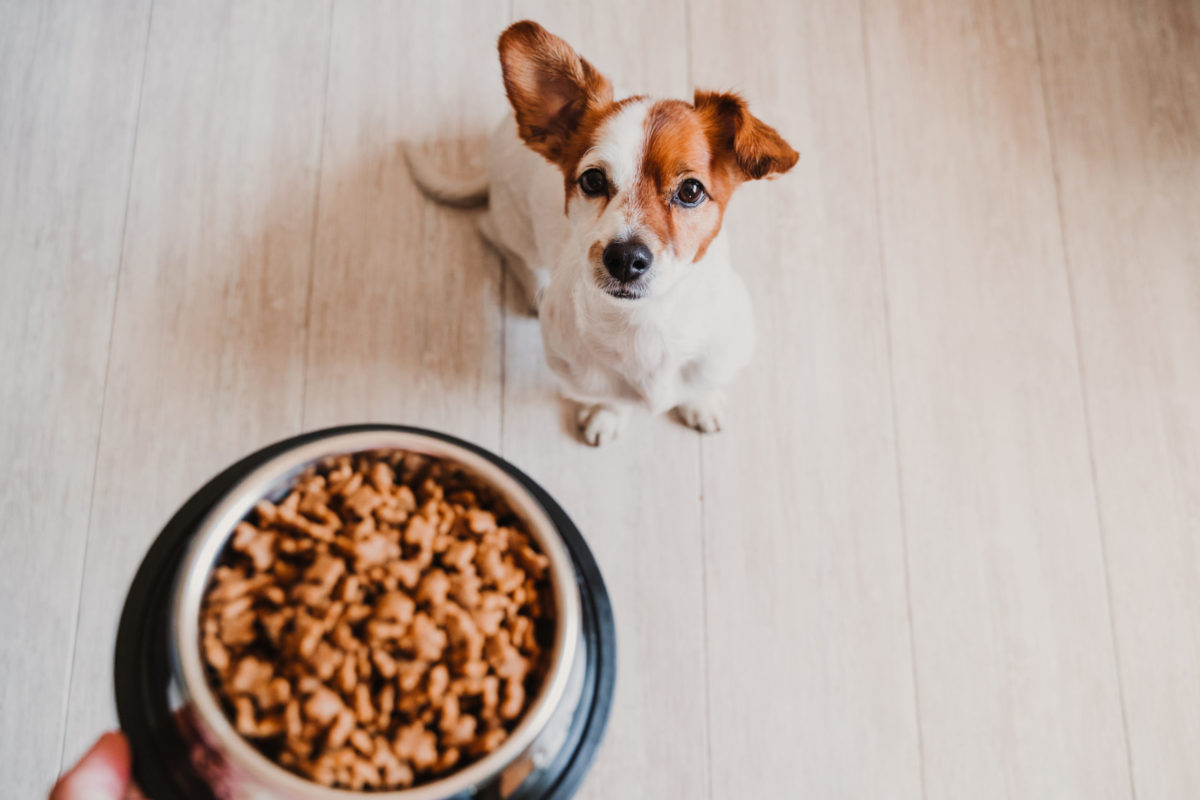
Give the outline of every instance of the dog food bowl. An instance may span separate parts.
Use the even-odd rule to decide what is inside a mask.
[[[157,800],[347,800],[368,796],[382,800],[565,800],[573,796],[591,763],[607,722],[615,677],[615,634],[610,603],[596,564],[578,530],[563,511],[535,482],[501,458],[453,437],[418,428],[362,424],[309,433],[266,447],[226,469],[193,495],[169,521],[147,553],[127,595],[116,642],[115,684],[118,715],[134,752],[134,776],[148,796]],[[550,561],[550,579],[555,605],[555,632],[548,670],[540,691],[503,745],[480,759],[435,780],[396,791],[355,791],[324,787],[277,765],[237,733],[208,685],[200,652],[199,622],[202,599],[212,571],[234,529],[261,498],[280,499],[299,472],[331,456],[376,450],[404,450],[451,461],[501,493]]]

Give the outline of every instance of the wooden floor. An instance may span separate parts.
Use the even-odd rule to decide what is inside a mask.
[[[608,580],[619,626],[619,685],[607,741],[581,796],[593,800],[836,798],[1198,798],[1200,788],[1200,5],[1196,0],[864,0],[860,3],[699,0],[600,4],[207,0],[0,0],[0,603],[8,618],[0,644],[0,797],[35,798],[114,718],[111,659],[117,616],[138,560],[172,511],[211,474],[253,448],[300,431],[351,421],[404,422],[447,430],[503,453],[550,488],[583,527]],[[508,21],[532,16],[567,38],[621,86],[688,97],[692,86],[737,89],[803,153],[797,170],[773,184],[745,187],[727,217],[756,306],[761,344],[726,432],[705,439],[665,419],[636,418],[621,441],[597,452],[574,441],[542,361],[536,321],[523,316],[497,258],[473,234],[470,214],[429,206],[412,186],[397,143],[419,141],[446,170],[468,170],[504,106],[493,42]]]

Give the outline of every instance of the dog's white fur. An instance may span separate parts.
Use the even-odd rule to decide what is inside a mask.
[[[613,297],[598,286],[589,248],[638,231],[637,209],[619,201],[637,181],[648,101],[638,99],[610,118],[579,166],[579,174],[596,165],[603,168],[618,194],[599,217],[584,197],[574,197],[563,215],[563,173],[520,141],[511,113],[496,129],[487,148],[488,208],[477,224],[481,233],[504,257],[511,273],[520,281],[530,307],[539,314],[546,359],[565,396],[581,405],[577,417],[583,439],[596,446],[617,437],[631,409],[641,406],[656,414],[675,409],[684,423],[703,432],[715,432],[725,424],[725,388],[752,357],[755,330],[747,290],[733,267],[724,231],[718,234],[700,260],[693,263],[689,254],[674,256],[667,247],[656,257],[646,278],[647,294],[634,300]],[[440,178],[410,157],[418,181],[430,195],[468,202],[474,198],[456,194],[458,184]]]

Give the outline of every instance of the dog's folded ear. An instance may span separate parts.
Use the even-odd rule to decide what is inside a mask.
[[[565,42],[532,21],[520,21],[503,31],[498,44],[505,88],[516,117],[520,137],[531,148],[553,162],[560,162],[566,144],[587,111],[608,104],[612,99],[612,84]]]
[[[719,158],[727,157],[742,179],[758,179],[785,173],[797,163],[799,155],[774,129],[750,114],[744,100],[736,94],[697,90],[694,95],[694,106],[704,119],[713,153]]]

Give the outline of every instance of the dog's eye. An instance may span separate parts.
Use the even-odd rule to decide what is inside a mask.
[[[606,193],[608,185],[607,180],[604,174],[601,170],[593,168],[586,171],[582,174],[579,180],[579,186],[585,195],[593,197],[602,195]]]
[[[686,179],[679,187],[674,198],[679,204],[689,208],[697,206],[702,202],[706,195],[703,185],[698,181],[694,179]]]

